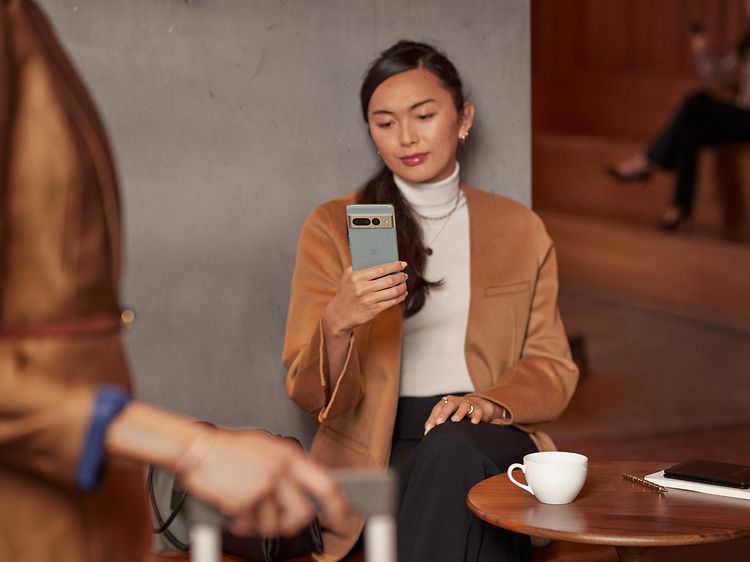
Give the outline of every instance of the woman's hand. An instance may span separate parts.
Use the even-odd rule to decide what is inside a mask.
[[[690,47],[693,53],[697,55],[704,53],[708,47],[708,38],[706,34],[702,31],[700,32],[691,33],[689,40],[690,42]]]
[[[208,427],[183,416],[134,400],[109,424],[105,441],[108,457],[161,466],[175,473],[194,495],[219,509],[229,520],[230,529],[239,534],[292,535],[311,520],[314,513],[313,501],[320,506],[328,524],[342,530],[348,526],[350,513],[343,492],[337,484],[330,470],[306,456],[300,447],[290,444],[289,440],[274,436],[262,430],[231,430]]]
[[[381,312],[404,301],[407,294],[406,286],[407,274],[403,272],[407,262],[392,262],[357,271],[347,268],[342,275],[338,291],[327,307],[324,316],[324,323],[333,336],[349,335],[357,327],[367,323],[373,319]]]
[[[344,526],[349,514],[347,503],[342,491],[335,482],[331,471],[307,457],[301,449],[281,438],[256,430],[234,431],[207,428],[202,430],[177,463],[177,473],[190,492],[217,507],[229,520],[229,529],[240,535],[293,535],[304,527],[314,516],[313,500],[320,506],[329,524]]]
[[[467,417],[475,425],[483,421],[488,422],[494,419],[502,417],[502,409],[497,405],[490,401],[480,397],[474,396],[460,396],[446,395],[434,407],[430,415],[425,423],[425,435],[436,426],[446,422],[449,419],[455,423]]]

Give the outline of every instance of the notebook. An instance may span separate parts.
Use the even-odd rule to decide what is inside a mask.
[[[664,470],[644,476],[645,480],[669,488],[692,491],[720,496],[750,500],[750,489],[742,489],[701,483],[690,481],[664,477]]]

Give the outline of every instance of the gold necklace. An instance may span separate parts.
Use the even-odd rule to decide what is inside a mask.
[[[432,238],[429,242],[424,244],[425,251],[428,256],[432,256],[434,252],[431,246],[443,231],[448,223],[450,218],[457,210],[461,199],[461,191],[459,188],[453,208],[446,214],[439,217],[428,217],[423,215],[412,209],[419,218],[430,221],[435,221],[444,220],[444,221],[437,233]]]

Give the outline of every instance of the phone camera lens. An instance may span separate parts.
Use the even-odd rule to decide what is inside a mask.
[[[381,221],[377,218],[373,218],[372,220],[372,224],[376,226],[379,226]]]
[[[370,219],[366,218],[354,218],[352,221],[353,224],[357,226],[366,226],[370,224]]]

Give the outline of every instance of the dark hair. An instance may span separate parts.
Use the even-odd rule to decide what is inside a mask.
[[[748,47],[750,47],[750,30],[748,30],[741,39],[738,44],[736,49],[737,55],[741,60],[746,57]]]
[[[443,281],[427,281],[424,276],[427,254],[424,246],[422,230],[411,207],[401,194],[394,181],[392,173],[385,165],[369,179],[358,193],[356,202],[372,204],[392,204],[395,210],[399,252],[401,259],[408,263],[406,271],[409,276],[407,283],[408,295],[404,304],[404,317],[414,316],[424,306],[427,294],[432,287],[441,285]],[[436,76],[450,93],[459,116],[463,113],[464,99],[462,82],[456,68],[446,56],[429,44],[402,40],[381,53],[370,65],[360,89],[360,98],[363,118],[367,121],[369,102],[374,92],[380,84],[392,76],[406,71],[422,68]]]

